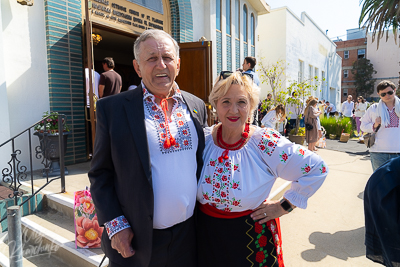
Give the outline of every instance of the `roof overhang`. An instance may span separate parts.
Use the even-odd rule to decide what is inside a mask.
[[[258,15],[262,15],[265,14],[270,13],[270,7],[266,2],[265,0],[248,0],[248,4],[249,2],[255,10],[256,10]]]

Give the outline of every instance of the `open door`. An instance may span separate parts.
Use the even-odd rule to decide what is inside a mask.
[[[180,51],[180,60],[181,58],[180,72],[176,79],[177,83],[181,89],[195,95],[203,100],[206,104],[208,111],[208,123],[210,126],[212,121],[211,110],[211,106],[208,102],[208,97],[212,88],[212,58],[211,41],[205,41],[201,42],[179,43]]]

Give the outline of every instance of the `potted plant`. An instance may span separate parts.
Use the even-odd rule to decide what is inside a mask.
[[[297,129],[295,128],[290,131],[289,136],[289,140],[297,144],[303,145],[305,140],[305,127],[300,127]]]
[[[56,176],[60,175],[60,165],[59,136],[59,116],[58,112],[45,112],[42,117],[41,121],[35,125],[34,129],[35,131],[34,135],[38,136],[40,144],[40,146],[36,148],[36,155],[41,154],[48,162],[44,163],[45,167],[43,171],[43,176]],[[64,157],[67,150],[67,139],[70,132],[68,126],[63,117],[62,122],[62,128]],[[65,167],[65,174],[68,174],[68,171]]]

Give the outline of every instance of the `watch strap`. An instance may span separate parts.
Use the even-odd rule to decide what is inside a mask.
[[[290,204],[286,199],[283,198],[280,200],[280,204],[285,211],[290,212],[293,210],[292,206]]]

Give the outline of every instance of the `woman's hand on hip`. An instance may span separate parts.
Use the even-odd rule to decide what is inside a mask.
[[[289,213],[283,209],[280,203],[280,201],[275,201],[267,200],[258,206],[250,216],[251,216],[253,220],[257,221],[261,224],[265,223],[270,220],[281,217],[283,215]]]

